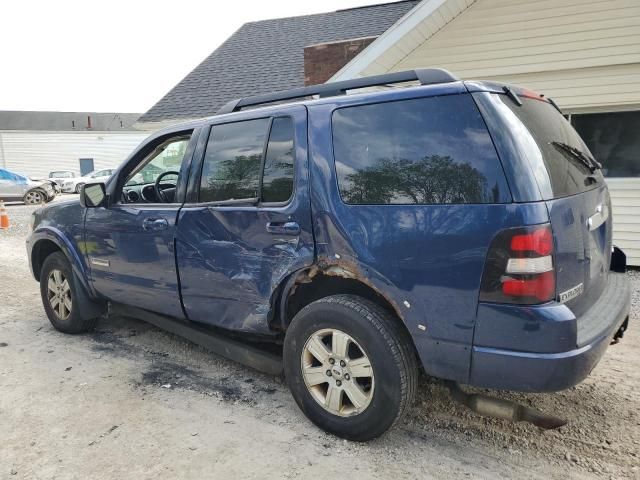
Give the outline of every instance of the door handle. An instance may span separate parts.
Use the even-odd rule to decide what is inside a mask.
[[[162,218],[147,218],[143,220],[142,226],[143,230],[148,231],[157,231],[166,230],[168,227],[168,223],[166,219]]]
[[[266,229],[268,233],[286,235],[299,235],[301,230],[299,224],[296,222],[268,222],[266,225]]]

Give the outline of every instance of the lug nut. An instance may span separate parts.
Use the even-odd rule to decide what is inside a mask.
[[[335,363],[335,359],[331,358],[329,358],[329,363],[333,365]]]
[[[343,360],[340,361],[340,366],[343,367],[347,366],[346,365],[346,362]]]
[[[331,370],[327,370],[326,373],[327,376],[331,377],[332,375],[332,374]]]
[[[341,386],[342,382],[339,380],[337,380],[336,383],[337,386]]]
[[[344,376],[345,380],[350,380],[350,376],[349,374],[345,374]]]

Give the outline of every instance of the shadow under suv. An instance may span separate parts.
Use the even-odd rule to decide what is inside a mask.
[[[27,249],[34,276],[40,283],[44,307],[55,328],[72,334],[90,329],[107,310],[145,320],[207,346],[221,354],[276,375],[283,369],[296,402],[311,420],[325,430],[352,440],[367,440],[383,433],[402,417],[414,397],[420,367],[430,376],[481,387],[536,392],[563,390],[583,380],[628,323],[630,295],[623,252],[612,247],[611,200],[598,163],[552,101],[535,92],[502,84],[459,80],[445,70],[425,69],[335,83],[233,101],[213,117],[163,129],[141,144],[105,184],[86,184],[79,201],[61,203],[36,211]],[[418,81],[418,86],[387,88],[406,81]],[[382,90],[354,91],[380,85]]]

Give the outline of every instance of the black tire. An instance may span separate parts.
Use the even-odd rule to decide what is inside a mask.
[[[335,295],[318,300],[306,306],[293,319],[286,333],[284,349],[284,367],[288,385],[297,404],[311,421],[324,430],[343,438],[358,441],[366,441],[381,435],[401,419],[413,402],[417,386],[418,366],[409,335],[396,318],[387,311],[371,301],[354,295]],[[340,416],[325,409],[307,387],[302,371],[303,349],[312,335],[326,329],[334,329],[345,333],[355,341],[369,359],[373,372],[375,383],[368,405],[361,412],[346,416]]]
[[[64,333],[75,334],[86,332],[92,330],[96,325],[99,317],[91,318],[82,318],[80,312],[77,289],[83,287],[76,285],[70,264],[66,256],[61,252],[54,252],[45,259],[40,275],[40,288],[43,305],[48,318],[55,329]],[[61,272],[62,278],[67,280],[70,292],[71,306],[68,316],[60,315],[50,298],[52,294],[49,288],[49,280],[54,271]]]

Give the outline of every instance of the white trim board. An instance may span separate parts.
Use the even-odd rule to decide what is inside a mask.
[[[402,39],[412,32],[425,20],[432,15],[442,7],[446,8],[448,14],[455,17],[472,5],[477,0],[423,0],[388,29],[353,59],[329,79],[327,83],[360,77],[362,72]],[[442,26],[429,36],[432,36],[449,22],[445,22]],[[417,42],[415,46],[428,38],[427,36],[421,42]]]

